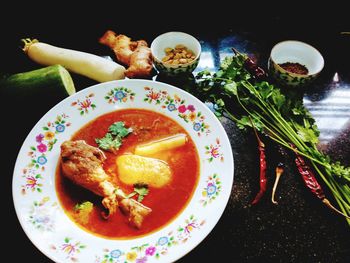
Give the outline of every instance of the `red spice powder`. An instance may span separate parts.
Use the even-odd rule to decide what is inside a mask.
[[[292,73],[303,75],[307,75],[308,73],[308,69],[303,65],[298,63],[286,62],[278,65],[280,66],[287,71],[291,72]]]

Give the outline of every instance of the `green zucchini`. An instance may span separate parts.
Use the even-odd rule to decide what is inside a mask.
[[[0,81],[0,92],[4,94],[11,95],[15,96],[19,98],[30,97],[39,97],[43,99],[54,99],[57,101],[61,100],[66,97],[75,93],[75,86],[70,74],[63,66],[59,65],[54,65],[43,68],[27,72],[19,73],[12,75],[3,77]]]

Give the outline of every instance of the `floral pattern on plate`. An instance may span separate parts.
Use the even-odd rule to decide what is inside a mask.
[[[43,178],[41,174],[36,172],[36,171],[37,170],[33,169],[24,168],[23,171],[22,178],[24,179],[24,183],[22,186],[22,194],[26,194],[28,190],[34,192],[36,191],[41,193],[43,184],[41,183]]]
[[[29,168],[34,168],[38,170],[45,171],[45,165],[47,162],[47,153],[52,151],[53,147],[57,143],[58,139],[56,138],[59,134],[63,132],[72,124],[66,120],[70,117],[66,114],[62,114],[58,115],[54,121],[50,121],[43,127],[41,132],[35,136],[36,145],[30,147],[30,150],[27,155],[31,157],[31,162],[26,166]]]
[[[65,261],[69,260],[73,262],[78,262],[79,260],[79,254],[80,254],[82,250],[86,248],[86,245],[82,244],[80,241],[76,241],[73,239],[69,237],[65,237],[63,242],[57,247],[56,245],[52,245],[51,244],[50,249],[62,255],[65,259]]]
[[[108,102],[113,104],[119,102],[127,102],[128,100],[133,101],[135,97],[136,94],[130,89],[123,87],[116,87],[109,91],[105,97],[104,97]]]
[[[210,203],[218,197],[222,189],[221,182],[219,177],[216,173],[211,176],[208,177],[206,186],[205,187],[202,191],[202,195],[203,197],[200,201],[201,205],[202,203],[204,207],[205,206],[209,203]]]
[[[23,181],[21,185],[21,192],[23,196],[29,192],[36,192],[41,193],[44,183],[45,172],[45,168],[48,162],[48,153],[52,151],[55,145],[58,141],[58,135],[64,132],[72,123],[66,121],[70,117],[64,113],[57,116],[55,120],[47,122],[45,126],[42,128],[40,133],[36,134],[34,139],[35,145],[30,146],[30,151],[26,154],[29,156],[30,162],[21,171],[21,177]]]
[[[79,99],[73,102],[72,102],[71,106],[76,107],[80,113],[80,115],[83,115],[89,113],[89,110],[94,110],[96,107],[97,106],[93,103],[91,98],[95,96],[94,93],[90,93],[82,100]]]
[[[52,215],[55,211],[57,208],[57,203],[55,202],[51,204],[49,203],[50,198],[47,196],[38,201],[34,201],[31,207],[29,212],[29,216],[28,220],[34,227],[42,232],[46,232],[47,231],[51,232],[55,230],[55,225],[54,218]]]
[[[205,154],[209,155],[208,161],[211,162],[215,159],[217,159],[221,161],[222,163],[224,160],[224,156],[221,152],[220,150],[221,146],[219,138],[216,138],[215,143],[215,144],[206,145],[205,148],[206,149]]]
[[[149,87],[145,87],[146,94],[144,100],[146,102],[150,103],[154,103],[157,105],[161,105],[161,108],[166,109],[170,112],[176,112],[180,118],[184,120],[187,123],[192,123],[192,129],[197,132],[198,136],[202,134],[208,135],[211,132],[208,125],[205,120],[205,116],[201,112],[196,109],[195,105],[191,104],[186,104],[185,99],[182,99],[179,95],[175,94],[172,96],[165,90],[160,90],[158,91],[153,88]]]
[[[155,240],[154,242],[150,243],[143,244],[139,246],[132,247],[128,250],[124,251],[118,248],[112,249],[104,249],[103,256],[96,256],[95,263],[112,263],[123,262],[127,263],[131,262],[142,263],[147,262],[150,258],[154,258],[158,259],[162,256],[167,254],[172,247],[181,244],[186,243],[191,236],[192,232],[196,230],[198,231],[205,224],[205,220],[198,222],[198,221],[193,214],[187,219],[185,221],[185,225],[179,226],[176,230],[169,232],[166,236],[162,236]]]

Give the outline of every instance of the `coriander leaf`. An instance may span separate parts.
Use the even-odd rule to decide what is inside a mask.
[[[234,82],[230,83],[228,83],[223,86],[223,88],[225,91],[226,92],[231,95],[231,94],[233,95],[237,95],[237,84]]]
[[[119,149],[122,144],[122,142],[120,138],[116,137],[117,138],[114,138],[110,145],[110,150],[114,151],[119,150]]]
[[[211,74],[211,72],[207,69],[206,69],[202,71],[197,74],[197,78],[198,77],[210,76]]]
[[[224,107],[225,106],[225,102],[221,99],[217,99],[216,102],[216,107],[220,108],[218,107]]]
[[[314,132],[312,130],[305,128],[300,128],[297,132],[298,134],[304,142],[309,142],[311,143],[316,144],[318,143],[318,139]]]
[[[229,56],[225,57],[223,61],[221,63],[221,69],[225,70],[231,65],[233,61],[233,57],[232,56]]]
[[[259,89],[259,92],[264,100],[268,99],[272,94],[273,90],[273,86],[268,84],[266,81],[264,81],[258,84],[257,85],[257,89]]]
[[[340,178],[342,178],[346,184],[350,182],[350,167],[345,167],[342,165],[341,165],[339,161],[335,162],[336,163],[331,164],[332,173]]]
[[[306,111],[304,107],[303,106],[301,101],[297,101],[295,104],[293,110],[292,108],[292,113],[295,115],[301,115],[305,114]]]
[[[279,89],[274,89],[272,92],[272,93],[271,97],[273,102],[274,102],[274,104],[277,108],[278,109],[282,109],[280,108],[284,105],[286,98],[285,100],[285,96],[281,93]]]
[[[218,118],[224,116],[225,102],[221,99],[215,99],[215,98],[213,99],[214,103],[211,103],[211,106],[206,105],[214,112],[214,113]]]
[[[126,128],[123,122],[115,122],[110,126],[108,130],[109,132],[102,138],[96,138],[95,140],[98,145],[98,147],[104,150],[114,152],[118,150],[122,144],[122,138],[127,136],[128,134],[132,132],[132,128]]]
[[[85,211],[86,212],[91,212],[93,208],[93,203],[89,202],[91,201],[86,201],[84,202],[79,204],[79,203],[74,206],[74,211],[77,212]]]
[[[246,129],[246,127],[252,127],[252,121],[254,126],[258,131],[262,131],[263,129],[263,125],[257,117],[251,116],[254,118],[250,118],[247,116],[243,116],[241,119],[237,120],[237,127],[240,129]]]
[[[96,138],[95,140],[98,145],[98,147],[104,150],[109,150],[112,144],[113,138],[112,134],[108,133],[106,133],[106,135],[104,137],[100,138]]]
[[[138,199],[136,200],[141,203],[144,198],[149,192],[148,185],[144,184],[135,184],[134,187],[134,193],[135,191],[138,195]]]
[[[120,138],[116,137],[115,139],[110,133],[106,133],[106,135],[102,138],[96,138],[95,140],[98,145],[98,147],[104,150],[109,150],[113,151],[118,150],[122,143]]]
[[[292,123],[294,126],[298,135],[299,135],[299,139],[304,142],[309,142],[313,144],[317,144],[318,142],[318,137],[316,133],[309,127],[305,127],[295,122],[292,122]]]
[[[125,128],[125,126],[124,122],[123,122],[119,121],[121,122],[116,122],[111,125],[108,130],[112,135],[117,136],[121,138],[125,137],[126,136],[130,133],[132,132],[132,128]]]
[[[248,116],[243,116],[242,118],[238,120],[237,125],[238,128],[241,129],[246,129],[246,126],[250,126],[249,127],[251,126],[250,120]]]
[[[83,224],[88,224],[90,219],[91,212],[93,211],[93,203],[89,202],[90,201],[85,201],[84,203],[78,204],[75,205],[74,210],[77,214],[76,217],[79,222]]]

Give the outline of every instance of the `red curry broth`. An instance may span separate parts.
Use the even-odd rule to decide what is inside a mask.
[[[126,153],[133,153],[136,146],[147,142],[156,140],[180,133],[187,134],[188,140],[186,144],[178,148],[160,153],[154,156],[167,162],[172,171],[172,179],[170,183],[162,188],[158,189],[149,187],[149,194],[143,199],[142,203],[152,209],[152,213],[145,220],[140,230],[130,226],[127,222],[127,217],[119,211],[107,220],[101,218],[101,213],[104,209],[101,203],[102,198],[93,194],[87,190],[73,184],[61,174],[61,170],[57,168],[56,181],[56,187],[61,204],[71,219],[80,226],[86,230],[98,235],[110,238],[130,238],[147,234],[156,230],[166,225],[172,220],[183,210],[190,199],[196,186],[199,176],[199,159],[196,148],[194,143],[188,134],[179,124],[167,117],[158,113],[152,111],[136,109],[125,109],[103,115],[92,121],[79,130],[72,138],[72,140],[84,139],[90,145],[97,146],[94,139],[103,137],[112,123],[119,121],[123,121],[127,127],[132,127],[134,131],[123,140],[123,144],[116,155],[105,151],[107,158],[104,164],[104,169],[111,177],[113,181],[127,193],[133,192],[133,188],[124,184],[118,180],[116,161],[117,156]],[[90,200],[94,205],[94,209],[87,220],[82,220],[74,210],[75,204]]]

